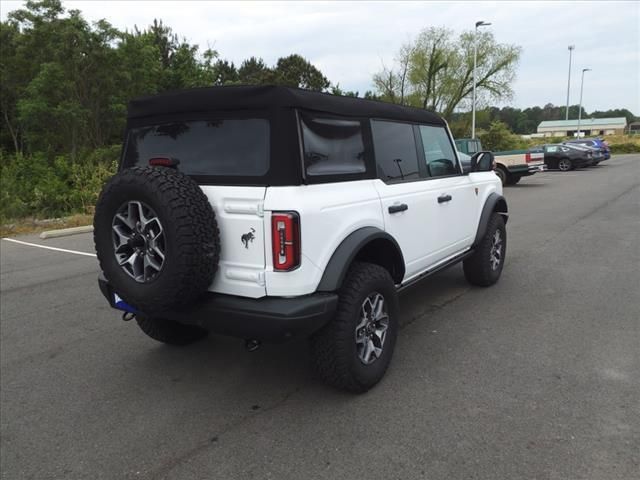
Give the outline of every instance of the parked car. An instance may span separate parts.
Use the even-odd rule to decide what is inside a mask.
[[[561,171],[567,171],[592,165],[593,159],[593,153],[592,151],[563,144],[546,144],[539,147],[544,153],[544,161],[549,169],[557,169]]]
[[[499,180],[493,172],[493,153],[480,151],[471,157],[468,169],[462,169],[446,122],[435,114],[420,109],[278,86],[233,86],[195,89],[136,99],[129,104],[125,143],[118,171],[104,186],[95,210],[94,239],[101,270],[98,283],[107,302],[151,338],[167,344],[190,344],[212,331],[245,339],[250,350],[263,341],[280,341],[309,336],[312,366],[320,378],[333,386],[353,392],[365,392],[382,378],[391,360],[399,328],[399,290],[460,261],[469,283],[486,287],[498,282],[506,258],[508,209]],[[491,294],[479,296],[491,302]]]
[[[605,159],[604,154],[602,150],[596,147],[585,146],[577,144],[562,144],[567,147],[585,151],[586,152],[591,154],[591,163],[587,166],[595,166]]]
[[[607,160],[611,157],[610,148],[608,142],[598,138],[592,139],[575,139],[564,142],[564,144],[580,145],[593,148],[599,150],[603,155],[603,160]]]
[[[496,166],[495,172],[501,180],[503,185],[513,185],[519,182],[522,177],[531,175],[544,170],[545,166],[542,152],[530,149],[528,150],[518,150],[493,152]],[[470,155],[483,150],[479,139],[464,138],[455,140],[456,148],[458,151]]]

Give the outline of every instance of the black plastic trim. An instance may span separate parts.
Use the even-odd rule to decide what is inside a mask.
[[[404,276],[404,261],[400,247],[394,238],[387,233],[375,227],[364,227],[353,232],[343,240],[334,253],[328,263],[317,289],[318,292],[332,292],[337,290],[341,285],[352,262],[361,249],[370,242],[377,239],[384,239],[389,241],[394,245],[401,260],[401,271],[397,272],[394,280],[398,285]]]
[[[425,279],[454,265],[460,262],[475,252],[471,249],[464,252],[439,265],[428,270],[422,273],[417,277],[406,283],[403,283],[398,289],[398,293],[420,282]]]
[[[334,293],[318,293],[310,295],[294,297],[265,297],[257,299],[212,293],[206,293],[202,299],[191,307],[180,311],[165,311],[160,317],[181,323],[200,326],[214,333],[241,338],[272,342],[280,342],[299,337],[306,337],[321,328],[333,318],[338,303],[338,295]],[[102,274],[98,280],[100,290],[113,308],[115,308],[113,290]]]
[[[503,215],[505,223],[508,221],[508,212],[506,200],[503,196],[493,192],[488,197],[484,205],[481,215],[476,235],[472,247],[477,246],[484,236],[492,213],[494,212],[496,206],[499,202],[503,202],[505,207],[506,212],[499,212]]]

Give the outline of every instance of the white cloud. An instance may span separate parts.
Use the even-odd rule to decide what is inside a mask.
[[[250,56],[263,57],[268,64],[282,56],[298,52],[318,66],[333,83],[339,83],[343,89],[363,91],[372,88],[371,77],[381,66],[381,61],[390,64],[401,44],[427,26],[445,26],[457,32],[472,29],[475,21],[480,19],[492,22],[491,29],[499,42],[521,45],[523,49],[512,105],[523,107],[549,103],[565,104],[568,61],[567,44],[575,44],[571,101],[577,103],[580,83],[579,72],[585,65],[594,69],[585,79],[585,104],[588,110],[625,107],[640,115],[640,3],[636,2],[274,2],[234,2],[66,1],[64,7],[80,9],[88,20],[105,18],[118,28],[146,27],[155,18],[161,19],[177,33],[204,48],[215,46],[222,56],[237,63]],[[3,1],[1,15],[4,20],[8,11],[21,7],[24,1]]]

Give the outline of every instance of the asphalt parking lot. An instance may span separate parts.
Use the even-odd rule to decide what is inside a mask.
[[[334,391],[311,379],[305,342],[267,346],[248,354],[239,340],[216,336],[184,349],[157,344],[109,308],[96,287],[97,263],[93,257],[0,241],[0,319],[0,462],[2,479],[267,479],[576,479],[631,480],[640,478],[640,155],[617,156],[595,168],[566,173],[548,172],[532,176],[505,190],[511,213],[507,262],[500,282],[488,290],[467,286],[459,266],[442,273],[402,294],[403,324],[392,365],[382,383],[365,395],[355,396]],[[32,235],[19,240],[89,253],[94,250],[90,234],[43,241]]]

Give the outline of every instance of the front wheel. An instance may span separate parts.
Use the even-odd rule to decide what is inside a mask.
[[[398,331],[398,304],[396,288],[388,271],[375,264],[356,262],[351,267],[339,292],[339,301],[334,319],[310,338],[312,366],[322,380],[337,388],[356,393],[366,392],[382,379],[391,360]]]
[[[499,214],[494,212],[491,217],[485,234],[472,255],[463,261],[463,267],[464,273],[468,282],[474,285],[486,287],[495,284],[498,280],[501,274],[504,264],[506,252],[507,241],[506,230],[503,217]]]
[[[565,172],[573,169],[573,166],[571,160],[567,158],[563,158],[565,159],[561,159],[558,163],[558,166],[559,170]]]

